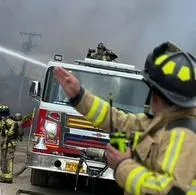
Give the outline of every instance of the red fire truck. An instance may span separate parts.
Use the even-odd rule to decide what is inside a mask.
[[[30,90],[30,94],[32,97],[35,105],[33,122],[29,138],[27,161],[27,167],[32,168],[31,177],[31,183],[34,185],[46,186],[51,172],[61,172],[67,174],[72,174],[97,177],[101,179],[106,179],[113,180],[113,171],[107,165],[103,157],[106,144],[109,142],[109,134],[98,128],[94,127],[92,123],[88,121],[79,113],[75,109],[69,105],[69,99],[55,78],[53,72],[54,67],[59,66],[64,67],[73,73],[80,81],[83,86],[98,96],[106,100],[108,99],[108,94],[112,92],[114,101],[113,105],[125,112],[138,113],[143,111],[143,107],[148,89],[142,81],[142,77],[139,72],[134,66],[130,65],[113,62],[108,62],[90,59],[78,60],[72,64],[55,61],[49,61],[42,88],[40,81],[33,81]]]

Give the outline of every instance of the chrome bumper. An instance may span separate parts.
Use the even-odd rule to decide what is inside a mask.
[[[44,170],[49,171],[65,173],[76,174],[75,172],[70,172],[65,170],[66,164],[72,162],[77,163],[79,162],[79,158],[67,157],[48,154],[42,154],[33,152],[29,152],[27,156],[27,160],[26,163],[27,167],[31,168]],[[87,170],[86,173],[80,173],[80,175],[89,176],[92,172],[93,171],[98,171],[105,167],[105,164],[101,162],[86,160],[87,166],[88,164],[89,169],[87,169],[87,167],[85,163],[83,163],[83,168]],[[98,178],[113,180],[114,180],[113,175],[113,171],[111,168],[107,168],[103,174],[103,175]]]

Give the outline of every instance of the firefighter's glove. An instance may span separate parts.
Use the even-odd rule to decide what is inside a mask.
[[[116,149],[109,144],[108,144],[106,148],[106,156],[107,162],[110,168],[111,167],[112,169],[116,169],[114,168],[123,160],[129,158],[131,158],[132,155],[130,147],[129,149],[128,147],[126,152],[121,152]]]

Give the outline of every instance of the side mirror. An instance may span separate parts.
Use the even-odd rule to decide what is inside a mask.
[[[41,83],[38,81],[32,81],[31,86],[29,92],[29,96],[36,98],[34,97],[40,97],[41,91]]]

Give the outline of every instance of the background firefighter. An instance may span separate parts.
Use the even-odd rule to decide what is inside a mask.
[[[97,47],[97,51],[94,49],[89,49],[88,51],[87,58],[95,59],[99,60],[108,61],[115,61],[116,57],[117,58],[119,57],[111,50],[107,49],[105,45],[103,44],[105,43],[100,42],[102,43],[99,43]]]
[[[0,144],[1,148],[0,165],[0,182],[11,183],[12,183],[13,177],[13,172],[14,154],[15,150],[17,141],[19,137],[18,126],[17,122],[10,116],[9,107],[6,105],[1,104],[0,107]]]
[[[16,122],[16,126],[18,134],[18,137],[19,141],[22,141],[24,134],[24,128],[22,127],[23,123],[23,118],[21,114],[20,113],[16,113],[14,116],[13,120]]]

